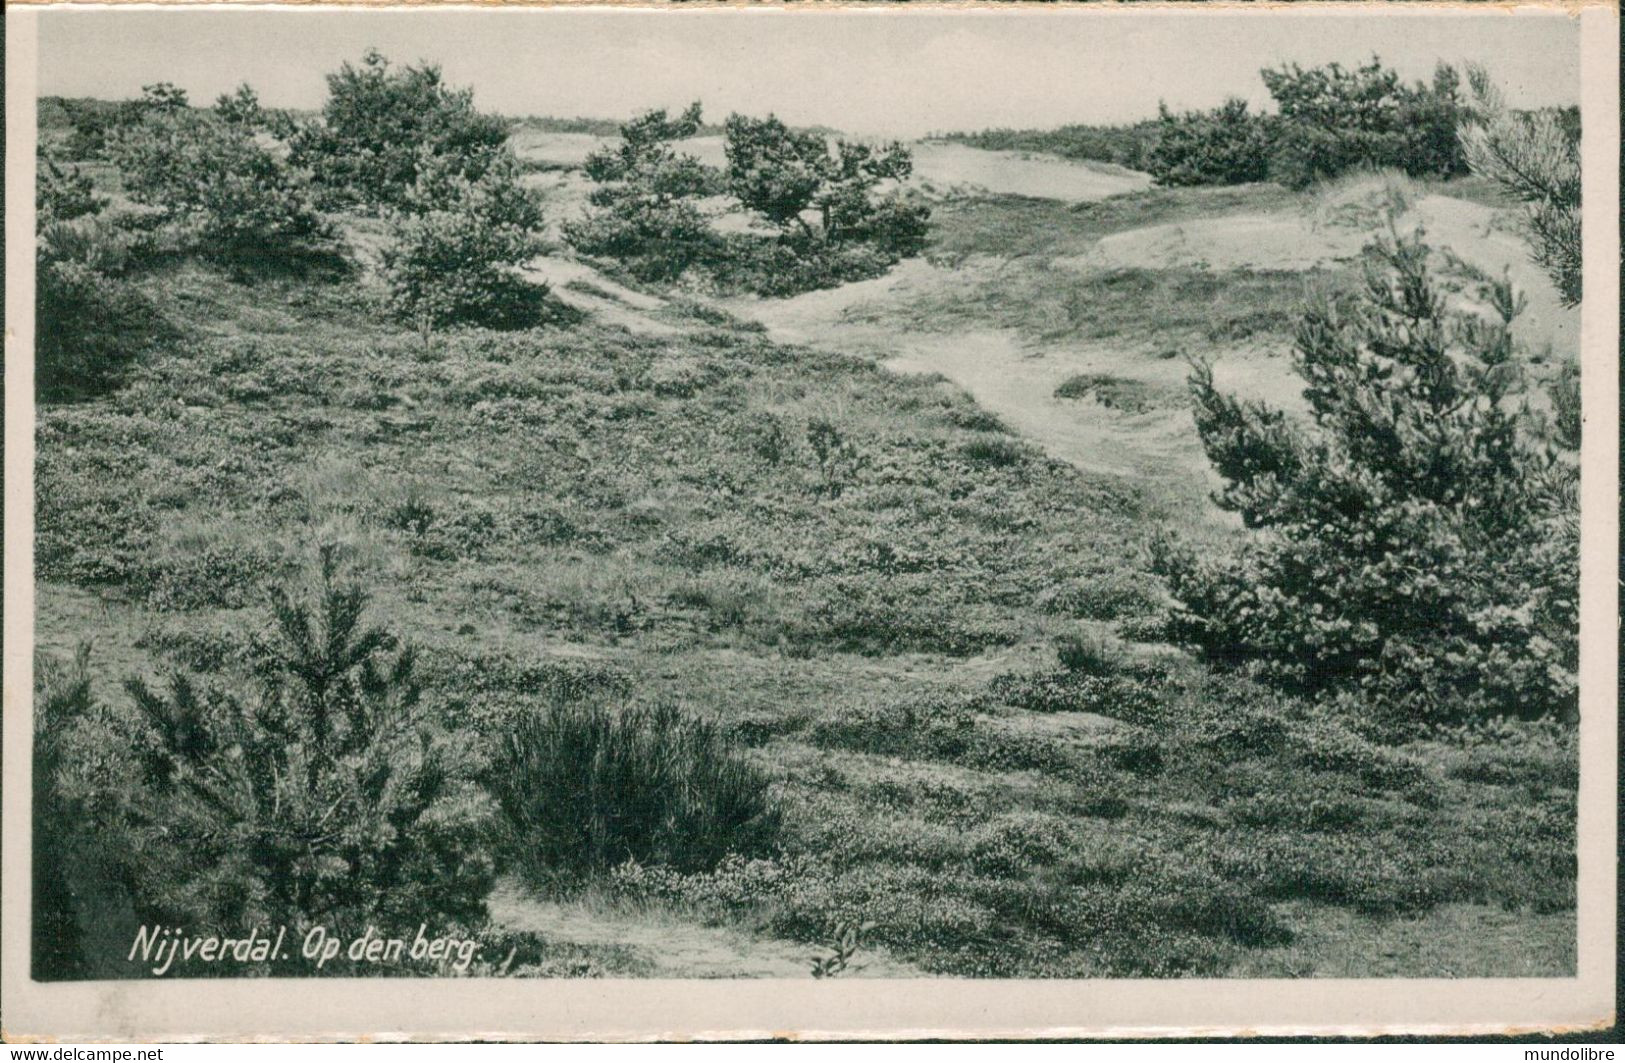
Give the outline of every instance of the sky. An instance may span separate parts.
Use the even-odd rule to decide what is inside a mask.
[[[473,86],[479,107],[512,115],[624,118],[642,109],[704,101],[708,118],[773,112],[795,125],[824,125],[861,135],[916,136],[954,130],[1131,121],[1154,115],[1160,99],[1177,109],[1212,106],[1231,94],[1266,103],[1258,68],[1283,63],[1359,62],[1375,54],[1408,77],[1425,77],[1438,61],[1484,63],[1516,106],[1578,103],[1578,21],[1552,12],[1329,9],[1220,14],[1148,9],[909,10],[888,6],[881,9],[732,8],[373,11],[301,10],[50,10],[39,14],[38,92],[123,99],[148,82],[171,80],[203,103],[247,80],[269,106],[315,108],[325,95],[322,75],[373,46],[398,62],[437,61],[452,84]]]

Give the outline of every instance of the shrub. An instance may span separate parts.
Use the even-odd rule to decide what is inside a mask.
[[[1159,104],[1158,136],[1147,160],[1147,170],[1160,185],[1236,184],[1264,180],[1268,173],[1270,141],[1266,118],[1250,113],[1245,100],[1233,97],[1212,111],[1176,114]]]
[[[726,854],[762,855],[772,846],[779,826],[779,812],[763,774],[733,753],[721,730],[710,721],[690,716],[671,704],[614,708],[600,702],[559,700],[515,720],[498,753],[491,774],[491,788],[502,808],[514,858],[534,879],[566,881],[632,860],[691,872],[715,866]]]
[[[717,174],[691,155],[677,153],[675,143],[695,135],[701,127],[701,107],[697,102],[673,119],[662,109],[647,112],[620,126],[621,144],[600,150],[587,157],[584,170],[596,185],[588,198],[596,209],[581,220],[565,224],[565,238],[583,254],[615,258],[623,262],[633,275],[644,280],[672,281],[705,256],[715,237],[694,199],[715,189]]]
[[[1259,532],[1238,558],[1199,563],[1188,551],[1162,543],[1155,560],[1178,604],[1169,626],[1172,637],[1199,646],[1211,660],[1250,665],[1276,682],[1310,693],[1358,691],[1412,719],[1480,715],[1573,715],[1576,695],[1578,570],[1573,457],[1538,432],[1539,424],[1517,401],[1517,363],[1509,326],[1522,305],[1505,282],[1485,284],[1477,295],[1494,316],[1448,307],[1429,274],[1426,245],[1417,237],[1375,244],[1363,295],[1351,304],[1309,308],[1298,327],[1295,368],[1304,379],[1313,422],[1301,427],[1278,411],[1219,393],[1205,365],[1190,377],[1200,436],[1226,487],[1215,499]]]
[[[105,148],[107,135],[121,124],[138,119],[146,104],[145,100],[111,101],[87,98],[40,97],[39,126],[42,133],[59,121],[68,127],[68,134],[61,147],[68,158],[84,160],[99,157]]]
[[[55,980],[99,977],[107,972],[97,955],[127,944],[126,933],[133,930],[127,904],[121,905],[119,870],[90,828],[94,811],[64,783],[87,728],[92,728],[97,710],[89,668],[89,645],[81,645],[68,666],[42,655],[37,659],[33,748],[31,973],[38,980]]]
[[[156,105],[147,108],[140,121],[121,126],[109,136],[107,153],[120,170],[126,191],[138,203],[152,206],[185,237],[218,255],[296,268],[313,259],[333,262],[337,247],[331,227],[315,212],[302,179],[248,128],[224,120],[212,112]]]
[[[712,243],[704,264],[714,283],[724,291],[744,291],[768,297],[784,297],[878,276],[897,261],[895,255],[868,243],[822,243],[791,239],[765,239],[758,235],[724,234]]]
[[[375,50],[366,51],[359,66],[346,62],[337,72],[327,75],[328,93],[320,123],[303,126],[290,139],[291,163],[308,168],[326,203],[337,206],[356,205],[371,209],[404,208],[427,160],[454,170],[457,176],[476,183],[501,153],[510,134],[507,121],[475,111],[471,89],[455,90],[444,85],[439,66],[426,64],[392,69],[388,59]]]
[[[316,924],[342,935],[373,926],[432,924],[473,928],[485,921],[485,898],[495,878],[490,848],[495,807],[474,783],[462,742],[427,723],[410,652],[382,629],[362,627],[365,593],[337,581],[332,551],[323,551],[320,591],[313,608],[278,591],[273,598],[273,626],[257,673],[234,682],[174,673],[161,691],[135,679],[126,684],[132,705],[113,708],[114,734],[93,735],[64,749],[74,766],[63,792],[95,812],[91,824],[106,852],[117,853],[135,911],[144,921],[231,934],[245,927],[286,925],[294,939]],[[298,965],[295,955],[277,969]]]
[[[1159,136],[1159,122],[1144,121],[1132,125],[1114,126],[1067,125],[1053,130],[988,129],[980,132],[947,134],[945,140],[987,150],[1044,152],[1069,159],[1104,162],[1149,172],[1149,159]]]
[[[416,326],[426,336],[434,328],[453,323],[467,323],[499,328],[518,328],[534,324],[548,314],[547,286],[527,281],[516,269],[540,253],[541,208],[534,194],[519,184],[511,155],[492,163],[478,179],[471,182],[454,168],[427,158],[405,208],[394,215],[395,240],[383,249],[382,271],[389,290],[389,307],[398,319]]]
[[[1164,107],[1160,110],[1157,141],[1149,153],[1145,168],[1162,185],[1230,184],[1272,179],[1294,189],[1359,168],[1398,168],[1413,176],[1453,177],[1467,172],[1466,161],[1456,132],[1468,114],[1460,95],[1460,76],[1454,68],[1440,63],[1430,83],[1407,84],[1376,58],[1351,70],[1336,63],[1306,69],[1294,64],[1259,72],[1276,105],[1276,115],[1250,115],[1245,101],[1234,97],[1212,111],[1175,114]]]
[[[118,384],[131,364],[140,356],[174,333],[150,299],[123,274],[131,252],[125,235],[93,214],[70,222],[45,222],[36,244],[35,371],[37,392],[42,402],[90,397]]]
[[[232,94],[223,94],[217,97],[214,107],[215,114],[227,124],[253,130],[265,128],[270,122],[270,117],[260,103],[257,92],[244,82]]]
[[[1306,70],[1295,64],[1260,72],[1278,108],[1269,167],[1270,177],[1292,188],[1358,168],[1398,168],[1413,176],[1453,177],[1468,170],[1456,131],[1466,115],[1459,91],[1461,77],[1453,67],[1440,63],[1430,83],[1403,84],[1397,73],[1375,59],[1350,70],[1336,63]]]
[[[1490,178],[1525,205],[1525,228],[1534,248],[1534,260],[1549,273],[1566,305],[1578,304],[1582,293],[1581,204],[1581,178],[1578,125],[1562,112],[1550,109],[1527,113],[1512,112],[1482,67],[1470,67],[1468,73],[1474,104],[1472,119],[1462,130],[1461,138],[1466,160],[1474,172]]]
[[[44,154],[39,154],[36,171],[36,227],[42,229],[49,224],[99,213],[108,203],[107,199],[96,194],[92,179],[77,167],[70,166],[65,168]]]
[[[904,180],[912,171],[912,154],[899,143],[872,145],[838,140],[832,148],[820,133],[791,130],[774,116],[756,120],[735,113],[725,123],[728,191],[746,208],[779,231],[781,241],[804,255],[822,244],[865,243],[894,262],[923,249],[929,208],[894,195],[882,197],[875,195],[882,182]]]

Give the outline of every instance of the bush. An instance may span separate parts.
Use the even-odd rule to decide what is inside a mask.
[[[431,329],[458,322],[497,328],[528,327],[548,314],[547,286],[527,281],[516,269],[540,253],[541,208],[534,194],[519,184],[511,155],[501,160],[490,164],[478,180],[470,181],[454,168],[427,159],[404,209],[394,215],[396,229],[393,242],[383,250],[383,274],[389,289],[390,309],[398,319],[416,326],[426,336]]]
[[[1299,323],[1296,369],[1306,382],[1313,423],[1301,427],[1276,410],[1218,393],[1206,366],[1198,366],[1191,379],[1199,433],[1225,487],[1215,499],[1260,532],[1237,558],[1211,562],[1164,542],[1155,560],[1178,604],[1170,622],[1170,637],[1199,646],[1210,659],[1251,667],[1275,681],[1308,693],[1359,692],[1413,720],[1477,715],[1572,716],[1576,708],[1578,544],[1574,489],[1576,463],[1517,400],[1518,369],[1509,326],[1522,305],[1505,282],[1487,284],[1476,294],[1495,317],[1447,306],[1428,270],[1426,244],[1410,238],[1374,246],[1363,295],[1351,305],[1311,307]]]
[[[36,244],[35,376],[37,392],[42,402],[90,397],[118,384],[133,361],[174,333],[150,299],[123,274],[130,257],[129,242],[123,233],[93,214],[70,222],[46,222]]]
[[[42,153],[38,158],[36,170],[36,227],[42,229],[49,224],[99,213],[108,203],[107,199],[96,194],[92,179],[77,167],[63,167]]]
[[[707,219],[695,203],[695,198],[713,191],[718,182],[716,172],[691,155],[677,153],[674,143],[695,135],[701,128],[701,108],[697,102],[673,119],[662,109],[647,112],[620,126],[621,143],[616,148],[604,148],[588,156],[584,169],[596,185],[588,198],[596,209],[579,221],[565,224],[565,238],[581,253],[618,259],[640,280],[672,281],[705,256],[715,240]]]
[[[912,154],[899,143],[872,145],[838,140],[832,147],[820,133],[791,130],[774,116],[756,120],[735,113],[725,123],[728,191],[746,208],[779,231],[781,241],[802,255],[813,254],[823,245],[864,244],[894,261],[923,250],[929,207],[893,196],[877,196],[881,182],[904,180],[912,171]]]
[[[164,221],[174,226],[185,238],[216,254],[297,269],[314,259],[330,262],[338,255],[333,229],[316,213],[301,178],[247,127],[225,121],[215,113],[154,104],[135,122],[118,127],[108,138],[108,155],[119,168],[126,190],[135,202],[158,208]]]
[[[837,244],[791,239],[765,239],[757,235],[725,234],[714,240],[704,262],[713,281],[722,291],[744,291],[770,297],[784,297],[878,276],[898,260],[889,252],[868,243]]]
[[[701,129],[701,111],[697,102],[675,118],[662,109],[648,112],[621,126],[621,144],[590,155],[585,169],[596,185],[589,198],[596,209],[565,228],[566,239],[581,253],[615,258],[640,280],[672,282],[694,268],[703,268],[719,288],[780,297],[878,275],[903,257],[919,253],[924,245],[930,208],[896,194],[878,195],[882,182],[903,180],[912,170],[912,157],[901,144],[870,145],[839,141],[832,147],[821,134],[791,130],[776,118],[754,119],[735,114],[725,124],[727,167],[721,175],[673,146]],[[698,199],[724,190],[776,234],[716,232]]]
[[[82,645],[68,667],[44,656],[37,658],[33,754],[31,974],[35,979],[52,980],[101,977],[109,973],[97,955],[127,946],[133,922],[127,903],[122,905],[119,870],[90,828],[93,810],[64,785],[86,728],[94,727],[98,707],[92,692],[88,645]]]
[[[1335,63],[1306,70],[1295,64],[1260,72],[1278,108],[1269,167],[1271,178],[1292,188],[1359,168],[1397,168],[1412,176],[1455,177],[1468,171],[1457,133],[1466,113],[1459,94],[1460,78],[1454,67],[1439,64],[1430,83],[1405,84],[1375,58],[1351,70]]]
[[[714,867],[726,854],[761,855],[772,847],[779,825],[779,813],[763,774],[735,755],[715,723],[687,715],[671,704],[613,708],[597,702],[560,700],[515,719],[491,771],[491,788],[502,808],[514,858],[536,880],[565,880],[608,869],[629,860],[690,871]]]
[[[1582,294],[1581,201],[1581,173],[1577,116],[1550,109],[1528,113],[1511,112],[1483,68],[1468,68],[1474,103],[1473,119],[1464,127],[1461,138],[1466,159],[1473,171],[1496,182],[1525,206],[1525,228],[1535,250],[1534,259],[1550,275],[1566,305],[1577,305]]]
[[[361,627],[366,595],[337,581],[331,552],[323,552],[320,593],[313,607],[276,593],[272,628],[255,674],[234,682],[174,673],[161,691],[135,679],[126,684],[132,705],[112,707],[110,731],[84,734],[64,747],[63,795],[93,812],[89,826],[105,852],[116,854],[135,911],[142,921],[230,934],[248,927],[286,926],[295,940],[316,924],[341,937],[374,925],[476,927],[485,922],[485,898],[495,878],[490,848],[496,809],[474,783],[462,741],[427,724],[411,655],[383,630]],[[296,955],[276,967],[298,967]]]
[[[949,141],[987,150],[1044,152],[1068,159],[1104,162],[1149,172],[1149,160],[1159,135],[1159,122],[1144,121],[1132,125],[1114,126],[1067,125],[1053,130],[1028,130],[990,129],[975,133],[952,133],[943,138]]]
[[[61,143],[64,154],[71,159],[89,160],[99,157],[104,150],[108,134],[120,125],[138,119],[146,104],[145,99],[114,101],[85,98],[41,97],[39,103],[39,128],[42,134],[54,127],[65,125],[69,132]]]
[[[1359,168],[1397,168],[1413,176],[1453,177],[1467,172],[1466,162],[1457,133],[1468,113],[1460,97],[1460,76],[1454,68],[1440,63],[1430,83],[1406,84],[1376,58],[1350,70],[1337,63],[1306,69],[1295,64],[1259,72],[1276,104],[1276,115],[1251,115],[1244,100],[1233,98],[1212,111],[1175,114],[1161,107],[1157,140],[1147,158],[1146,169],[1162,185],[1232,184],[1271,179],[1294,189]]]
[[[1211,112],[1193,111],[1178,115],[1159,105],[1159,134],[1146,162],[1149,174],[1161,185],[1237,184],[1264,180],[1268,174],[1270,142],[1266,118],[1249,113],[1247,102],[1233,97]]]
[[[457,176],[476,183],[503,151],[509,135],[508,123],[499,117],[479,113],[473,106],[472,89],[454,90],[443,84],[440,68],[429,64],[392,69],[388,60],[375,50],[367,50],[358,66],[345,62],[340,70],[327,76],[328,92],[320,123],[301,127],[290,139],[291,163],[309,169],[325,203],[335,206],[357,205],[374,210],[405,207],[427,160],[454,170]]]

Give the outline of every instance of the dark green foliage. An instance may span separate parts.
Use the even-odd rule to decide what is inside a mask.
[[[1419,238],[1379,244],[1359,301],[1310,308],[1298,329],[1296,369],[1304,379],[1314,422],[1302,427],[1275,410],[1220,394],[1202,365],[1190,379],[1203,444],[1226,485],[1216,499],[1262,533],[1236,558],[1202,561],[1177,548],[1162,548],[1157,561],[1178,601],[1169,632],[1217,661],[1251,665],[1278,682],[1309,693],[1357,692],[1388,710],[1419,719],[1499,714],[1568,716],[1574,713],[1578,582],[1573,456],[1539,437],[1535,420],[1518,404],[1518,365],[1509,327],[1521,305],[1506,283],[1486,284],[1478,295],[1495,317],[1451,308],[1436,288]]]
[[[249,85],[244,82],[233,93],[219,95],[214,106],[215,114],[227,124],[253,130],[265,129],[270,123],[270,118],[260,103],[257,92]]]
[[[1159,106],[1158,137],[1146,161],[1147,171],[1162,185],[1238,184],[1264,180],[1269,174],[1270,135],[1266,118],[1250,113],[1246,101],[1233,97],[1211,112],[1172,113],[1165,105]]]
[[[717,189],[718,175],[691,155],[679,153],[674,144],[697,134],[701,123],[701,108],[697,102],[673,119],[662,109],[647,112],[620,126],[621,144],[589,155],[584,169],[596,185],[589,197],[596,210],[578,221],[567,223],[564,233],[572,245],[585,254],[619,259],[636,278],[670,282],[706,255],[717,239],[694,199]]]
[[[439,66],[428,64],[395,68],[376,50],[368,50],[358,66],[347,62],[338,71],[327,76],[328,94],[319,123],[302,126],[290,140],[292,165],[308,168],[326,203],[377,209],[405,207],[426,163],[432,160],[469,182],[477,182],[491,163],[503,152],[510,132],[506,120],[476,111],[470,89],[456,90],[444,85]]]
[[[72,221],[49,221],[47,211],[40,212],[42,227],[36,244],[34,365],[37,394],[43,402],[91,397],[118,384],[136,359],[175,333],[156,306],[128,275],[133,250],[128,234],[92,213]]]
[[[780,817],[765,775],[734,753],[715,723],[688,715],[672,704],[612,708],[599,702],[561,700],[514,719],[493,764],[489,783],[504,813],[514,858],[537,880],[565,879],[607,869],[629,859],[689,871],[710,868],[730,852],[750,856],[765,854],[775,842]]]
[[[1394,167],[1414,176],[1454,177],[1468,172],[1458,132],[1467,112],[1460,95],[1460,76],[1454,68],[1440,63],[1430,83],[1407,84],[1376,58],[1350,70],[1337,63],[1306,69],[1294,64],[1260,72],[1279,110],[1273,129],[1270,177],[1290,187],[1298,187],[1360,167]]]
[[[1160,124],[1154,120],[1123,126],[1066,125],[1053,130],[990,129],[974,133],[949,133],[944,139],[985,150],[1042,152],[1069,159],[1110,163],[1141,171],[1150,171],[1150,157],[1160,134]]]
[[[35,197],[37,228],[43,229],[47,224],[60,221],[71,221],[77,218],[98,213],[107,205],[108,199],[96,194],[91,177],[75,166],[62,166],[43,153],[38,156]]]
[[[489,160],[480,176],[472,181],[463,175],[460,162],[429,155],[421,160],[419,177],[404,201],[404,208],[392,216],[395,228],[394,240],[383,249],[382,273],[389,288],[389,307],[398,320],[416,327],[425,336],[435,328],[458,322],[494,328],[523,328],[539,323],[553,312],[546,285],[528,281],[517,270],[540,252],[541,207],[535,194],[521,185],[512,155],[504,152]]]
[[[838,272],[820,287],[846,279],[840,258],[822,265],[827,248],[860,245],[872,252],[882,268],[923,249],[930,209],[896,194],[877,195],[881,183],[902,181],[912,172],[912,155],[899,143],[871,145],[840,140],[831,147],[821,133],[792,130],[774,116],[758,120],[735,114],[726,122],[727,188],[741,204],[779,232],[779,242],[798,257]]]
[[[586,162],[586,172],[596,183],[590,198],[595,210],[564,228],[567,240],[584,254],[613,258],[639,280],[668,282],[701,268],[718,289],[782,296],[874,276],[924,247],[930,209],[897,193],[879,194],[881,183],[903,181],[912,170],[911,156],[900,144],[829,143],[822,132],[792,130],[776,118],[754,119],[735,114],[725,124],[727,167],[722,174],[677,150],[676,143],[701,131],[701,111],[697,102],[675,118],[662,109],[648,112],[621,126],[621,144],[595,152]],[[725,192],[774,234],[716,232],[699,199]]]
[[[723,234],[714,242],[705,266],[708,274],[720,291],[748,292],[771,297],[785,297],[877,276],[896,263],[896,256],[871,243],[826,243],[798,238],[779,239],[747,234]]]
[[[119,169],[126,192],[138,203],[153,207],[187,245],[207,254],[297,271],[312,260],[331,265],[338,255],[333,229],[314,209],[301,175],[255,137],[253,129],[212,112],[152,103],[137,121],[121,125],[109,135],[106,152]]]
[[[57,143],[65,157],[77,160],[90,160],[99,157],[105,146],[108,133],[122,123],[136,119],[143,107],[143,100],[114,101],[86,98],[70,98],[43,96],[39,99],[38,124],[42,147],[48,138]]]
[[[74,751],[70,747],[76,727],[96,711],[89,670],[89,647],[82,644],[72,664],[65,668],[43,655],[36,663],[36,677],[32,790],[32,862],[31,975],[38,980],[55,980],[95,977],[86,944],[108,930],[115,934],[125,927],[97,927],[96,919],[110,914],[100,902],[117,893],[118,884],[105,853],[98,857],[96,841],[87,829],[88,811],[84,803],[64,793],[58,781]]]
[[[133,909],[144,920],[230,935],[246,927],[287,926],[296,939],[314,925],[357,934],[369,924],[479,927],[495,871],[490,852],[495,808],[473,782],[465,744],[429,722],[410,654],[382,629],[362,627],[365,594],[337,580],[331,554],[324,551],[320,592],[313,606],[274,594],[273,625],[251,676],[204,678],[176,671],[161,690],[135,679],[126,684],[131,704],[110,707],[98,729],[80,730],[63,747],[62,795],[94,811],[85,826],[118,861]],[[300,969],[292,956],[277,971]]]
[[[1468,113],[1460,92],[1460,76],[1454,68],[1440,64],[1431,81],[1407,84],[1376,58],[1351,69],[1336,63],[1306,69],[1294,64],[1259,72],[1277,107],[1274,115],[1251,115],[1244,100],[1232,99],[1212,111],[1175,114],[1161,107],[1158,138],[1144,166],[1161,185],[1234,184],[1270,179],[1295,189],[1360,168],[1397,168],[1413,176],[1454,177],[1468,172],[1458,133]]]
[[[1566,304],[1575,306],[1581,299],[1582,285],[1580,128],[1577,109],[1549,110],[1521,113],[1510,110],[1482,67],[1468,69],[1474,104],[1472,120],[1462,132],[1465,155],[1474,172],[1490,178],[1525,205],[1525,227],[1534,248],[1534,260],[1548,272]]]

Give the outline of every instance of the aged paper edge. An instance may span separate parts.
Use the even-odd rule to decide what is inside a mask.
[[[1082,17],[1316,17],[1565,11],[1580,18],[1587,298],[1582,308],[1583,409],[1580,860],[1577,977],[1560,979],[1168,980],[553,981],[376,979],[38,983],[28,979],[32,648],[34,605],[32,574],[33,373],[32,351],[36,7],[6,12],[7,202],[5,527],[3,881],[0,989],[7,1003],[1,1035],[8,1041],[646,1040],[890,1038],[1042,1038],[1237,1035],[1507,1034],[1595,1029],[1614,1023],[1617,750],[1615,549],[1618,539],[1618,11],[1611,3],[1586,1],[1547,5],[1417,3],[1247,5],[1245,14],[1216,5],[1052,6],[948,4],[861,10],[873,17],[913,17],[909,11],[997,10],[1009,16]],[[815,9],[749,6],[766,14],[857,13],[852,6],[820,3]],[[434,5],[453,11],[519,6],[585,7],[567,2]],[[183,0],[161,4],[55,5],[75,9],[205,7]],[[387,5],[365,3],[207,6],[381,9]],[[694,17],[719,7],[670,12]]]

